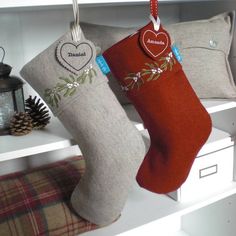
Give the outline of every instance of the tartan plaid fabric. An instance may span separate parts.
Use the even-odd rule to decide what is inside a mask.
[[[70,158],[66,160],[57,162],[46,166],[22,172],[20,172],[0,177],[0,236],[74,236],[84,232],[92,230],[97,228],[97,226],[81,218],[74,213],[70,205],[70,196],[76,185],[79,182],[81,175],[84,171],[85,164],[82,156],[77,156],[79,157]]]

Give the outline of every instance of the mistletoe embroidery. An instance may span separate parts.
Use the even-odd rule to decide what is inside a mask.
[[[155,62],[152,64],[145,63],[146,66],[150,68],[146,69],[143,69],[141,73],[143,75],[141,76],[149,75],[149,79],[148,77],[147,82],[151,81],[152,80],[157,80],[160,76],[163,71],[159,66],[157,62]]]
[[[45,89],[44,93],[44,97],[47,102],[53,107],[59,107],[59,102],[61,101],[62,97],[69,97],[73,96],[76,92],[78,87],[82,84],[84,84],[88,79],[90,84],[92,81],[93,77],[97,75],[96,70],[92,67],[94,66],[90,65],[89,68],[85,69],[81,75],[77,77],[73,76],[75,75],[70,74],[69,77],[59,77],[60,82],[57,83],[56,86],[51,89]]]
[[[141,74],[139,71],[138,73],[134,74],[136,73],[132,73],[128,74],[128,76],[124,79],[129,82],[128,83],[128,85],[127,86],[123,86],[123,88],[122,89],[126,91],[129,91],[127,90],[132,89],[136,87],[139,89],[140,87],[144,82],[141,76]]]
[[[158,62],[149,63],[145,63],[146,68],[142,69],[141,72],[135,73],[129,73],[127,77],[124,78],[125,81],[128,81],[128,84],[125,86],[121,86],[122,90],[126,91],[126,92],[135,88],[139,89],[144,83],[157,80],[165,70],[166,72],[167,70],[172,71],[174,63],[176,65],[176,61],[174,57],[172,52],[169,52],[166,57],[161,57],[158,61]],[[145,81],[143,78],[145,75]]]

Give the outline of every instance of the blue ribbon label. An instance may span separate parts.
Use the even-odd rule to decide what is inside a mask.
[[[177,60],[181,63],[183,61],[182,57],[180,53],[180,51],[177,45],[175,44],[172,45],[172,50]]]
[[[110,73],[110,69],[105,59],[102,55],[98,55],[100,56],[97,56],[96,61],[97,63],[104,75],[108,75],[106,74]]]

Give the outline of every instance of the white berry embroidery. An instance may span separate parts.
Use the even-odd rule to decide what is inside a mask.
[[[77,88],[80,84],[78,82],[74,82],[73,85],[73,87]]]
[[[159,68],[155,69],[157,68],[153,69],[151,69],[152,74],[160,74],[164,71],[163,70]]]
[[[93,67],[91,63],[88,68],[84,70],[84,72],[86,75],[90,75],[89,74],[91,70],[92,68],[93,70]]]
[[[173,57],[173,55],[171,51],[166,58],[166,61],[169,63]]]
[[[69,83],[68,84],[67,82],[66,87],[69,89],[73,88],[73,84]]]

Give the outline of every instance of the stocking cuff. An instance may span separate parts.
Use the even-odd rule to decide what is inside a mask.
[[[147,87],[151,86],[161,80],[167,79],[178,71],[182,69],[182,67],[176,58],[171,48],[170,44],[166,48],[164,52],[154,59],[148,55],[140,43],[140,37],[141,31],[145,28],[150,27],[150,23],[148,25],[141,29],[136,33],[124,39],[105,51],[103,54],[112,72],[118,80],[120,84],[122,89],[129,95],[136,96]],[[169,33],[165,32],[166,36]]]
[[[29,62],[29,63],[24,66],[20,73],[25,80],[34,88],[35,88],[44,101],[48,104],[54,115],[57,116],[63,111],[64,107],[70,105],[74,101],[78,99],[82,99],[83,94],[99,85],[99,84],[107,82],[107,79],[102,73],[93,59],[92,61],[76,74],[69,71],[60,64],[57,59],[55,53],[57,47],[59,42],[66,39],[71,37],[70,33],[68,33],[54,43],[48,48]]]

